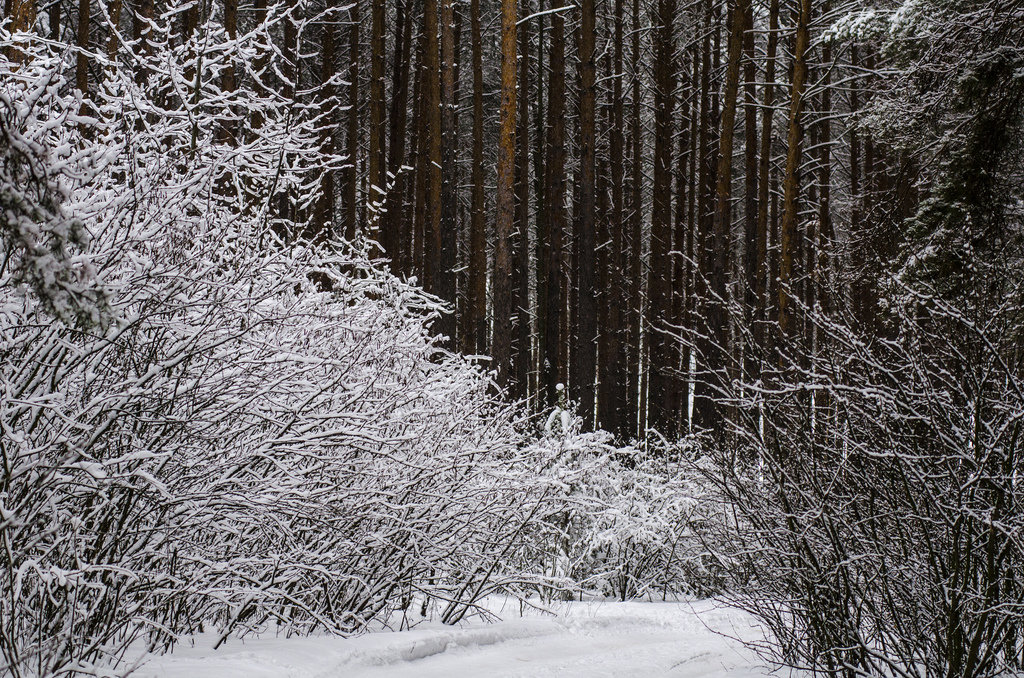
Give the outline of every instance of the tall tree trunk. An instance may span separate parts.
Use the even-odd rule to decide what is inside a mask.
[[[715,169],[712,148],[713,108],[711,76],[713,72],[711,56],[712,46],[712,15],[711,0],[707,0],[703,14],[703,44],[701,49],[700,80],[700,111],[699,118],[697,170],[698,177],[696,219],[695,255],[697,268],[694,281],[695,302],[692,317],[696,323],[698,316],[696,304],[700,302],[704,322],[697,328],[699,337],[711,333],[709,321],[709,292],[715,255],[713,247],[713,223],[709,216],[713,216],[714,173]],[[702,352],[703,346],[699,346],[694,357],[693,387],[694,420],[701,421],[702,407],[706,415],[711,395],[704,374],[707,367]]]
[[[753,4],[747,0],[745,4],[744,63],[744,74],[745,88],[743,105],[745,138],[744,207],[744,258],[743,262],[744,284],[744,308],[745,336],[752,337],[757,302],[758,256],[758,161],[755,34],[753,28]],[[755,353],[760,347],[755,343],[744,347],[744,379],[749,382],[757,379],[757,363]]]
[[[531,347],[529,285],[529,97],[530,39],[527,23],[518,28],[519,54],[517,144],[517,159],[515,175],[516,197],[516,211],[513,242],[513,277],[515,310],[515,331],[512,358],[515,380],[513,391],[516,397],[523,398],[529,395],[529,378],[531,370]],[[529,0],[522,0],[522,16],[530,15]]]
[[[607,246],[607,278],[603,290],[603,304],[607,309],[607,324],[601,331],[606,340],[602,343],[600,379],[601,389],[598,400],[600,407],[598,422],[599,426],[614,433],[620,439],[625,440],[630,432],[627,423],[627,383],[629,364],[624,349],[628,339],[624,322],[627,306],[636,301],[627,298],[624,282],[624,197],[623,184],[625,179],[624,156],[624,95],[623,90],[624,0],[614,0],[614,29],[612,65],[611,69],[612,95],[609,137],[609,171],[611,187],[611,202],[609,218],[610,241]]]
[[[778,29],[779,0],[770,0],[769,11],[769,31],[767,41],[766,68],[763,97],[760,146],[758,165],[758,204],[756,246],[757,254],[755,287],[756,309],[754,320],[754,342],[763,352],[767,353],[766,341],[768,335],[766,330],[768,298],[767,291],[769,270],[773,280],[776,274],[774,267],[768,268],[768,245],[770,197],[770,179],[771,147],[773,132],[773,125]]]
[[[865,259],[861,241],[862,237],[861,184],[861,140],[859,130],[854,126],[849,130],[850,144],[849,156],[850,168],[850,194],[851,206],[850,229],[850,265],[852,277],[851,296],[854,317],[861,322],[865,319],[864,306],[866,291],[863,281]],[[859,96],[859,83],[855,80],[850,87],[850,113],[853,120],[857,119],[860,107]],[[855,69],[859,67],[858,50],[855,44],[851,50],[851,67]]]
[[[108,38],[108,59],[113,63],[116,59],[120,47],[119,30],[121,14],[123,6],[122,0],[111,0],[108,10],[110,16],[111,28]],[[51,39],[57,40],[59,35],[59,15],[60,1],[56,0],[51,4],[50,11],[50,17]],[[191,82],[191,78],[186,78],[186,82]]]
[[[336,73],[335,36],[334,16],[332,12],[324,25],[321,48],[321,69],[320,78],[321,82],[320,101],[321,126],[320,143],[324,152],[332,155],[335,151],[335,119],[334,112],[337,106],[336,91],[333,80]],[[316,232],[312,234],[313,238],[322,238],[329,235],[328,230],[333,224],[335,216],[335,190],[334,173],[328,169],[321,173],[321,195],[315,210],[313,222]]]
[[[676,428],[674,417],[677,409],[673,397],[675,377],[674,372],[678,364],[675,339],[668,334],[672,316],[672,217],[671,213],[673,128],[675,77],[674,30],[675,0],[658,0],[656,17],[652,17],[656,26],[654,36],[654,158],[649,275],[648,333],[649,339],[649,427],[669,436]]]
[[[223,15],[223,22],[224,28],[229,40],[233,41],[237,39],[238,0],[224,0]],[[236,88],[236,80],[235,65],[233,59],[229,58],[228,63],[221,75],[221,89],[225,92],[234,92]],[[226,132],[231,135],[230,121],[228,121]],[[333,52],[333,39],[331,47]]]
[[[645,363],[643,356],[644,289],[642,275],[643,244],[642,239],[643,204],[643,161],[641,113],[643,105],[641,82],[641,31],[640,0],[633,0],[631,7],[631,40],[630,71],[632,77],[629,144],[631,161],[629,185],[630,189],[627,239],[629,244],[628,285],[629,290],[627,363],[629,367],[629,377],[627,398],[630,429],[643,436],[646,430],[645,373]]]
[[[441,140],[438,23],[438,11],[437,0],[425,0],[423,21],[424,43],[422,96],[425,127],[424,142],[425,155],[418,170],[425,172],[426,185],[424,218],[423,286],[429,292],[439,292],[439,273],[441,254]]]
[[[797,233],[800,187],[799,171],[802,158],[803,127],[801,119],[804,106],[804,96],[808,73],[806,55],[810,40],[810,23],[813,0],[800,0],[794,50],[793,71],[787,143],[787,154],[785,174],[783,184],[783,210],[780,239],[779,288],[779,319],[780,333],[784,339],[790,338],[795,330],[794,293],[794,258],[798,246]]]
[[[596,16],[594,0],[581,0],[582,23],[579,34],[580,120],[580,189],[579,217],[576,221],[579,230],[578,273],[576,287],[579,328],[577,342],[573,350],[575,368],[572,377],[576,386],[574,395],[579,404],[579,413],[586,427],[593,426],[596,367],[597,318],[595,276],[596,216],[596,60],[595,56]]]
[[[533,139],[532,158],[533,170],[535,227],[534,250],[534,265],[536,297],[535,318],[536,351],[533,384],[537,408],[544,408],[548,403],[544,383],[545,347],[545,327],[547,312],[546,254],[549,249],[549,232],[545,199],[546,176],[545,169],[545,148],[546,144],[544,95],[545,87],[544,49],[546,42],[544,14],[535,18],[537,25],[537,55],[533,77],[534,95],[533,102]],[[544,0],[538,0],[537,11],[544,12]]]
[[[425,223],[427,219],[426,209],[430,172],[427,147],[428,127],[428,116],[426,112],[427,98],[424,94],[426,78],[425,68],[427,36],[425,30],[421,30],[417,44],[417,62],[415,73],[413,100],[414,155],[413,164],[415,175],[414,179],[413,212],[412,216],[410,269],[420,284],[424,285],[424,241]]]
[[[36,11],[35,0],[6,0],[5,5],[5,16],[11,18],[9,29],[11,33],[22,31],[27,32],[32,30],[36,20]],[[7,50],[7,56],[13,63],[23,63],[28,56],[12,44]],[[54,29],[54,23],[58,24],[57,30],[59,31],[59,9],[55,20],[51,9],[51,34]],[[84,55],[79,54],[78,68],[82,72],[86,68],[83,64]],[[87,81],[82,81],[80,74],[78,84],[81,91],[86,92],[83,83],[87,86]],[[88,23],[86,20],[85,31],[85,44],[88,40]],[[79,39],[82,43],[82,29],[80,20],[79,25]],[[87,0],[82,0],[86,2],[86,16],[88,16],[88,7]]]
[[[697,212],[697,198],[701,188],[698,181],[699,167],[704,165],[700,154],[704,148],[698,145],[699,130],[703,128],[704,92],[699,87],[702,61],[698,48],[699,42],[695,42],[692,52],[692,73],[690,81],[691,101],[689,107],[690,127],[689,140],[687,210],[687,227],[683,285],[685,296],[682,323],[690,338],[683,346],[681,364],[684,375],[680,396],[680,405],[686,426],[684,432],[690,432],[692,415],[690,405],[693,392],[693,356],[692,339],[695,326],[695,313],[697,298],[696,273],[700,270],[696,259],[700,254],[701,242],[700,216]]]
[[[487,352],[486,302],[486,276],[487,270],[486,245],[483,143],[483,92],[482,47],[480,9],[480,0],[470,0],[470,9],[473,91],[473,116],[471,181],[469,291],[467,332],[468,342],[472,352]]]
[[[48,15],[50,39],[54,41],[59,41],[61,37],[61,16],[62,0],[51,0]],[[23,17],[21,21],[30,26],[34,24],[35,16]],[[31,7],[31,12],[35,13],[35,6],[34,2],[27,2]],[[12,13],[12,30],[19,30],[15,26]],[[118,19],[120,12],[120,6],[118,7]],[[114,19],[115,26],[119,23]],[[120,0],[117,1],[119,6]]]
[[[831,45],[827,43],[822,48],[823,63],[825,71],[821,79],[820,117],[818,139],[819,167],[818,182],[819,186],[818,227],[819,231],[817,278],[815,285],[818,302],[826,312],[829,303],[828,288],[829,267],[828,259],[834,234],[831,212],[832,131],[831,124],[832,105],[831,92],[831,63],[833,58]],[[823,10],[827,13],[829,4],[827,1]]]
[[[394,180],[387,200],[382,239],[389,257],[391,270],[396,275],[411,274],[409,219],[405,219],[404,204],[406,173],[403,169],[405,162],[407,108],[412,41],[412,0],[397,0],[396,13],[391,106],[389,118],[388,173]]]
[[[675,171],[675,210],[673,231],[672,278],[672,323],[681,328],[683,335],[688,337],[691,328],[686,312],[690,290],[690,267],[686,257],[691,241],[687,218],[689,201],[692,197],[690,175],[688,168],[694,115],[693,98],[696,80],[690,75],[689,62],[697,60],[693,50],[687,50],[688,57],[681,55],[679,59],[680,101],[680,126]],[[677,435],[688,431],[689,369],[689,353],[686,349],[688,341],[674,349],[675,368],[677,372],[673,380],[673,402],[675,425],[670,433]]]
[[[514,183],[515,164],[516,90],[516,0],[501,0],[501,83],[499,113],[499,142],[497,164],[495,266],[494,291],[494,324],[492,350],[499,384],[505,385],[512,376],[511,349],[513,303],[511,279],[511,241],[515,206]]]
[[[87,98],[89,94],[88,81],[88,61],[90,18],[90,0],[79,0],[78,9],[78,20],[77,43],[79,50],[76,56],[76,88]],[[34,3],[29,0],[18,0],[14,6],[15,9],[20,9],[18,15],[24,25],[24,30],[28,30],[31,24],[29,20],[34,23],[35,16]]]
[[[720,394],[726,383],[726,364],[729,358],[730,321],[728,310],[728,276],[730,271],[732,175],[733,147],[744,36],[747,13],[744,0],[738,0],[733,6],[730,15],[726,78],[723,105],[721,114],[713,225],[713,262],[711,268],[710,294],[708,319],[710,327],[708,338],[712,341],[701,350],[706,365],[707,375],[712,391]],[[720,431],[722,422],[720,408],[716,407],[714,397],[701,399],[701,427]]]
[[[564,178],[565,156],[564,128],[565,92],[564,35],[564,19],[560,13],[554,13],[552,17],[549,57],[547,148],[545,201],[548,248],[545,256],[546,314],[544,326],[543,380],[548,402],[554,404],[558,402],[557,386],[561,380],[562,318],[564,310],[562,258],[565,227],[565,182]]]
[[[386,148],[385,127],[385,22],[386,0],[372,0],[370,44],[371,56],[369,102],[368,193],[371,227],[371,237],[380,242],[387,257],[396,257],[397,241],[390,229],[383,229],[381,209],[385,201],[388,181],[385,171]]]
[[[155,5],[154,0],[140,0],[139,4],[136,11],[133,29],[133,37],[137,44],[136,49],[142,53],[147,55],[152,53],[151,34],[151,29],[150,25],[155,16]],[[146,77],[146,73],[144,68],[140,68],[136,74],[136,81],[142,83]]]
[[[456,87],[455,83],[456,65],[454,26],[454,0],[441,0],[440,34],[442,67],[441,74],[441,103],[440,120],[441,142],[441,183],[439,229],[439,262],[436,291],[441,298],[454,305],[456,301],[457,223],[457,188]],[[450,313],[442,317],[439,327],[441,333],[449,338],[449,347],[454,348],[456,317]]]
[[[346,145],[349,166],[346,171],[345,186],[345,233],[347,239],[354,240],[357,232],[358,206],[357,202],[359,174],[358,169],[358,140],[359,126],[358,122],[359,100],[359,62],[360,20],[359,5],[357,0],[350,10],[349,41],[349,106]]]

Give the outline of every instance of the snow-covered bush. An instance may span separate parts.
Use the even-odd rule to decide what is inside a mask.
[[[228,53],[211,26],[205,53],[195,45],[172,47],[154,30],[143,83],[109,63],[102,91],[85,108],[65,83],[66,54],[21,37],[24,64],[0,63],[0,204],[4,256],[0,282],[0,674],[49,676],[117,671],[126,647],[141,639],[154,649],[168,646],[178,634],[213,627],[225,637],[274,624],[290,632],[356,631],[425,595],[444,602],[445,619],[455,621],[494,586],[513,576],[502,563],[521,543],[543,499],[517,410],[496,400],[483,370],[434,346],[429,327],[440,308],[436,300],[384,273],[350,246],[321,237],[315,246],[298,238],[306,225],[277,211],[282,185],[294,196],[297,219],[318,186],[306,170],[340,161],[317,151],[316,120],[268,93],[218,91],[215,78]],[[209,121],[214,110],[259,111],[261,125],[231,140]],[[233,48],[260,49],[258,31]],[[200,87],[187,88],[187,69],[197,69]]]
[[[550,593],[557,589],[563,596],[584,593],[617,597],[623,600],[640,596],[685,593],[704,595],[717,591],[722,582],[721,564],[706,545],[707,538],[719,538],[726,530],[719,529],[730,520],[714,497],[713,488],[695,466],[693,450],[682,446],[645,451],[632,447],[616,447],[606,432],[583,433],[580,419],[561,409],[550,415],[543,437],[535,444],[539,451],[542,479],[548,486],[547,512],[537,527],[536,569],[546,575],[543,591]]]
[[[324,150],[321,112],[280,94],[284,71],[267,35],[283,21],[281,8],[269,7],[263,21],[233,40],[213,21],[183,41],[173,27],[184,7],[173,4],[153,21],[130,69],[91,53],[103,81],[86,99],[67,82],[75,52],[53,42],[0,32],[0,55],[16,40],[19,63],[0,62],[0,346],[0,675],[35,676],[124,673],[128,646],[167,649],[181,634],[213,629],[221,640],[258,630],[349,633],[388,623],[420,606],[455,624],[485,595],[532,586],[597,589],[628,596],[673,586],[695,557],[694,517],[701,514],[700,488],[663,461],[612,448],[603,434],[581,434],[578,423],[560,413],[540,436],[521,409],[498,398],[484,369],[437,346],[431,330],[442,304],[367,259],[368,244],[343,242],[309,216],[318,203],[322,171],[346,162]],[[222,76],[230,66],[251,68],[240,85],[222,90]]]
[[[1024,533],[1021,426],[1024,417],[1019,266],[1003,269],[997,302],[978,294],[964,305],[944,301],[937,292],[905,287],[901,294],[917,303],[892,307],[893,337],[868,339],[851,321],[816,313],[810,316],[825,340],[820,363],[762,391],[762,414],[739,436],[740,454],[728,449],[720,456],[745,461],[721,466],[721,490],[748,528],[738,535],[746,579],[733,582],[728,592],[735,603],[753,614],[770,631],[760,649],[777,662],[825,676],[905,676],[909,678],[1016,675],[1022,668]]]

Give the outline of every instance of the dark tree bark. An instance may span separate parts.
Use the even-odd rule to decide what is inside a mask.
[[[754,315],[754,342],[765,351],[768,334],[765,330],[768,317],[768,297],[766,293],[769,274],[774,280],[776,275],[775,267],[768,267],[768,241],[769,227],[771,142],[772,144],[778,28],[779,0],[771,0],[769,7],[769,31],[767,41],[766,68],[763,97],[760,144],[758,164],[758,203],[756,245],[757,263],[756,277],[754,289],[756,298],[756,311]]]
[[[629,209],[627,235],[629,259],[627,268],[629,281],[628,325],[627,363],[629,367],[628,391],[627,395],[629,424],[630,429],[642,435],[646,429],[646,413],[644,376],[645,370],[643,339],[644,307],[642,269],[643,245],[642,239],[644,162],[642,148],[642,135],[641,114],[643,103],[641,80],[640,35],[641,31],[640,0],[633,0],[631,7],[631,40],[630,71],[632,76],[629,143],[630,151]]]
[[[237,40],[238,0],[224,0],[223,15],[223,25],[229,40]],[[234,61],[230,59],[221,76],[221,89],[226,92],[234,92],[236,88],[236,74]],[[231,136],[233,132],[231,121],[227,121],[223,126],[227,135]],[[330,41],[331,55],[333,57],[333,34]],[[323,42],[328,43],[326,35]],[[325,46],[324,55],[328,53]]]
[[[693,355],[692,338],[695,327],[695,312],[697,299],[696,274],[698,270],[697,259],[701,246],[700,216],[697,212],[697,198],[702,186],[698,183],[699,166],[703,166],[703,160],[699,155],[703,149],[698,142],[704,108],[701,102],[705,100],[705,93],[700,89],[702,60],[699,53],[700,42],[695,42],[692,51],[692,71],[689,87],[690,91],[689,118],[689,149],[687,161],[687,223],[685,256],[683,273],[684,279],[679,285],[683,288],[685,296],[683,314],[681,321],[682,326],[692,339],[683,345],[681,360],[683,376],[680,392],[680,404],[684,426],[682,431],[689,433],[692,417],[690,407],[693,391]]]
[[[676,429],[675,416],[678,410],[674,397],[675,370],[678,362],[677,343],[670,335],[668,326],[672,318],[672,224],[671,205],[674,94],[675,88],[674,19],[676,8],[675,0],[657,0],[657,14],[651,18],[655,26],[654,39],[654,156],[648,313],[647,322],[649,341],[649,405],[648,426],[662,433],[667,433]]]
[[[385,171],[386,148],[385,127],[385,20],[386,0],[372,0],[370,46],[371,52],[369,106],[368,189],[368,207],[371,211],[371,237],[380,242],[386,257],[396,257],[397,242],[391,229],[382,228],[383,224],[381,209],[386,209],[385,201],[388,181]]]
[[[36,11],[35,0],[6,0],[4,7],[4,17],[10,17],[11,22],[8,28],[11,33],[19,31],[31,31],[36,21]],[[27,57],[23,52],[12,45],[7,50],[7,58],[16,63],[23,63]],[[51,33],[54,29],[54,23],[58,24],[57,30],[59,31],[59,8],[55,19],[52,9],[50,14]],[[87,85],[87,81],[81,80],[81,75],[77,73],[79,79],[78,84],[80,91],[86,92],[83,82]],[[79,61],[77,65],[80,72],[88,65],[83,66],[84,55],[79,54]],[[85,45],[88,41],[88,22],[86,19],[85,30]],[[82,24],[80,20],[79,25],[79,40],[82,45]],[[82,0],[86,5],[86,17],[88,17],[88,5],[87,0]]]
[[[545,287],[546,300],[542,359],[543,383],[548,403],[553,404],[558,402],[557,384],[561,381],[562,321],[564,311],[562,262],[565,225],[565,187],[564,178],[565,156],[564,128],[565,92],[564,36],[564,19],[559,12],[552,15],[549,57],[547,147],[545,201],[545,221],[547,241]]]
[[[862,238],[861,183],[861,139],[859,131],[855,127],[849,131],[850,145],[849,153],[850,173],[850,198],[851,206],[850,229],[850,268],[853,279],[851,286],[851,299],[854,317],[863,323],[865,318],[864,305],[867,291],[862,278],[864,273],[865,259],[861,242]],[[850,113],[855,120],[860,107],[858,82],[854,81],[850,90]],[[859,67],[858,48],[854,44],[851,51],[851,66],[855,69]]]
[[[690,216],[693,199],[693,172],[689,169],[693,154],[692,147],[696,129],[694,100],[696,91],[697,73],[691,69],[691,65],[697,63],[696,49],[688,49],[679,57],[680,101],[681,107],[675,175],[675,211],[673,231],[673,254],[672,323],[682,329],[682,335],[688,338],[692,331],[688,310],[692,295],[690,256],[692,256],[692,220]],[[675,410],[675,427],[670,431],[674,434],[687,433],[689,426],[689,392],[690,386],[689,365],[690,359],[689,340],[676,348],[675,378],[673,382],[673,398]]]
[[[427,98],[424,94],[426,78],[425,68],[427,35],[421,24],[421,29],[417,43],[417,62],[415,74],[413,101],[414,157],[413,165],[415,174],[414,178],[413,211],[411,222],[411,272],[422,285],[424,281],[424,241],[425,223],[427,219],[426,209],[430,172],[427,166],[428,162],[427,138],[429,134],[428,116],[426,112]]]
[[[424,0],[423,28],[424,32],[423,77],[421,93],[425,126],[423,144],[425,154],[417,170],[425,174],[425,198],[423,244],[423,287],[429,292],[440,292],[439,272],[441,261],[441,161],[441,121],[439,45],[438,40],[438,0]]]
[[[783,210],[780,239],[779,285],[779,324],[781,337],[790,339],[796,329],[793,303],[794,265],[797,248],[797,231],[800,194],[800,181],[799,174],[802,157],[803,126],[802,119],[806,83],[808,73],[806,55],[810,40],[810,27],[812,0],[800,0],[795,39],[792,82],[787,140],[787,153],[785,175],[783,183]]]
[[[108,38],[108,46],[107,53],[108,59],[112,62],[116,60],[120,46],[119,33],[118,35],[123,4],[122,0],[111,0],[108,10],[110,16],[111,28]],[[50,21],[51,39],[59,40],[60,2],[56,1],[51,4],[50,11]],[[227,21],[225,16],[225,26]],[[227,7],[224,12],[227,13]]]
[[[467,322],[467,343],[475,353],[484,353],[487,349],[486,305],[486,276],[487,270],[486,247],[483,142],[483,84],[480,0],[470,0],[470,11],[473,91],[473,111],[470,224],[469,291]]]
[[[516,156],[515,138],[516,116],[516,0],[501,0],[501,82],[499,114],[499,142],[497,166],[495,266],[494,293],[494,323],[492,349],[499,384],[504,385],[512,378],[511,349],[513,305],[511,260],[512,232],[515,206],[514,179]]]
[[[357,202],[359,174],[358,170],[359,98],[359,63],[360,19],[359,6],[357,1],[350,10],[349,39],[349,105],[346,144],[346,150],[349,166],[346,171],[344,188],[345,200],[345,237],[351,241],[355,239],[357,230],[358,210]],[[293,23],[286,20],[286,29]]]
[[[697,327],[699,339],[702,334],[710,334],[708,319],[709,287],[714,259],[712,218],[714,187],[714,159],[712,151],[713,101],[711,92],[712,60],[712,11],[710,0],[705,4],[702,31],[704,35],[700,63],[700,105],[697,156],[697,190],[695,255],[697,268],[694,281],[694,302],[691,317],[696,321],[699,315],[703,315],[703,322]],[[710,398],[708,386],[705,376],[707,367],[699,350],[694,358],[693,383],[694,420],[704,422]],[[699,302],[701,313],[697,313]]]
[[[578,306],[578,336],[572,354],[575,358],[572,381],[575,385],[573,396],[579,402],[579,413],[586,428],[593,426],[595,393],[597,333],[597,319],[595,273],[596,219],[596,62],[595,58],[596,12],[593,0],[581,0],[582,25],[579,32],[580,122],[580,187],[579,215],[576,221],[579,230],[578,273],[575,283]]]
[[[50,38],[55,41],[60,40],[61,34],[61,18],[62,0],[52,0],[49,7],[48,18]],[[32,25],[35,19],[34,16],[21,19],[28,25]],[[31,12],[35,12],[34,2],[29,2],[32,8]],[[118,20],[120,12],[120,0],[117,0],[118,5]],[[12,14],[12,30],[15,25]],[[114,19],[115,27],[119,21]]]
[[[624,349],[628,340],[624,319],[629,304],[634,302],[626,294],[624,263],[624,185],[625,175],[624,152],[624,94],[623,90],[624,46],[624,0],[614,0],[614,30],[611,73],[612,95],[609,131],[609,171],[611,202],[608,220],[610,241],[607,246],[607,272],[602,294],[603,305],[607,310],[607,324],[600,329],[603,339],[601,350],[598,425],[624,440],[628,435],[627,394],[628,360]]]
[[[392,79],[392,96],[389,120],[389,138],[387,171],[393,179],[393,184],[387,198],[382,237],[393,274],[411,274],[411,261],[409,257],[411,245],[404,203],[406,172],[402,170],[405,161],[406,127],[412,36],[411,0],[397,0],[396,5],[395,34]]]
[[[545,15],[536,16],[537,28],[537,54],[532,78],[533,92],[533,144],[532,153],[535,225],[534,251],[534,271],[536,283],[536,303],[534,311],[536,352],[534,359],[533,388],[536,395],[534,402],[538,408],[543,408],[547,403],[544,381],[545,347],[545,325],[547,314],[546,254],[549,248],[549,232],[545,199],[546,176],[545,169],[545,108],[544,104],[545,86],[544,49],[546,45]],[[544,0],[537,0],[537,12],[544,12]]]
[[[726,366],[730,353],[730,335],[727,286],[731,262],[731,213],[733,149],[739,85],[747,9],[743,0],[733,3],[730,14],[726,78],[720,128],[713,224],[713,252],[708,309],[709,333],[710,343],[704,342],[701,353],[706,365],[706,374],[713,397],[701,399],[700,426],[720,432],[722,423],[721,409],[715,406],[714,396],[722,393],[726,380]]]
[[[759,194],[758,175],[758,160],[755,34],[753,28],[753,4],[747,0],[745,4],[745,28],[743,49],[744,57],[744,80],[745,84],[743,104],[745,141],[743,269],[744,277],[744,320],[748,337],[753,337],[751,331],[755,318],[757,304],[758,268],[758,198]],[[744,346],[744,377],[748,382],[757,379],[757,362],[755,353],[760,347],[756,344]]]
[[[78,7],[77,45],[80,49],[76,56],[76,87],[86,98],[89,94],[88,79],[88,60],[87,53],[90,47],[89,41],[90,17],[90,0],[79,0]],[[10,14],[16,21],[19,16],[26,31],[35,19],[34,1],[26,0],[18,0],[12,9],[16,10],[18,14]]]
[[[336,73],[335,36],[334,21],[328,21],[324,24],[321,48],[321,83],[320,98],[322,118],[320,140],[322,149],[330,155],[336,151],[335,136],[334,111],[337,105],[336,92],[333,80]],[[315,233],[311,234],[314,238],[328,236],[327,229],[333,225],[335,206],[335,190],[334,173],[328,170],[321,173],[321,195],[315,210],[313,218]]]
[[[520,399],[529,395],[529,378],[531,370],[531,345],[529,289],[529,130],[529,99],[530,39],[528,24],[518,27],[519,58],[518,93],[518,111],[516,149],[517,160],[515,174],[516,212],[513,233],[513,296],[516,309],[514,318],[515,332],[513,339],[512,358],[515,381],[512,393]],[[528,16],[530,12],[529,0],[522,0],[522,16]]]
[[[441,182],[439,228],[439,264],[437,272],[437,293],[443,299],[454,305],[456,301],[456,282],[455,271],[457,259],[457,174],[456,87],[455,83],[456,65],[454,26],[454,0],[441,0],[440,32],[441,36],[441,102],[440,121],[441,143]],[[454,314],[446,314],[440,319],[439,332],[449,338],[448,346],[454,348],[456,318]]]
[[[817,279],[814,283],[818,303],[827,311],[830,300],[828,286],[830,269],[829,260],[834,234],[831,211],[832,153],[832,110],[831,69],[833,56],[831,45],[827,43],[822,47],[822,58],[825,71],[821,78],[821,89],[819,112],[820,118],[817,143],[818,155],[818,208]],[[822,9],[827,13],[829,4],[827,1]]]

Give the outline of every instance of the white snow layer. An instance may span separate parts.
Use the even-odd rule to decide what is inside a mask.
[[[581,602],[560,604],[557,617],[529,611],[520,618],[518,607],[500,612],[505,621],[493,623],[473,622],[456,628],[424,623],[408,631],[374,633],[348,639],[335,637],[231,639],[217,651],[212,650],[213,636],[198,636],[193,643],[183,643],[172,654],[151,659],[135,676],[146,678],[471,678],[511,677],[612,678],[669,676],[675,678],[749,678],[769,675],[769,668],[737,639],[758,640],[762,632],[742,614],[722,608],[712,601],[692,602]]]

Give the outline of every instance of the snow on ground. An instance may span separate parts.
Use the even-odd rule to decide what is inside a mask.
[[[204,636],[166,656],[153,658],[135,676],[146,678],[479,678],[503,677],[613,678],[669,676],[675,678],[751,678],[769,675],[769,669],[736,639],[759,639],[760,631],[740,613],[725,609],[710,601],[688,602],[581,602],[560,604],[557,616],[529,612],[520,617],[518,606],[500,611],[503,621],[490,624],[475,622],[456,628],[424,623],[409,631],[373,633],[350,639],[333,637],[291,638],[266,637],[242,641],[230,640],[217,651],[211,650],[212,638]]]

